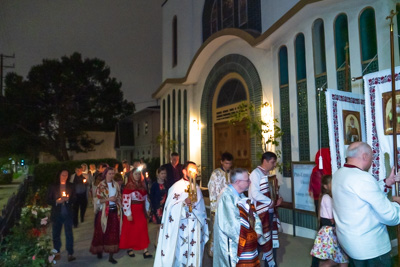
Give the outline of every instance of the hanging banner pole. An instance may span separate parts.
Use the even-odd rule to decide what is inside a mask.
[[[393,24],[393,20],[394,16],[398,13],[393,11],[392,9],[390,15],[385,18],[390,20],[390,45],[391,67],[391,71],[392,93],[392,114],[393,148],[393,157],[394,163],[393,165],[395,169],[395,175],[398,171],[398,159],[397,136],[397,119],[396,102],[397,102],[396,98],[395,77],[395,73],[394,50],[394,41]],[[400,244],[399,246],[400,238],[400,225],[398,225],[397,228],[398,253],[398,259],[400,262]],[[395,184],[395,195],[399,197],[399,184],[397,181]]]
[[[391,10],[391,14],[385,19],[390,19],[390,45],[391,67],[391,71],[392,93],[392,115],[393,147],[394,151],[393,156],[395,170],[395,174],[397,174],[398,168],[398,160],[397,137],[397,117],[396,104],[397,100],[396,99],[395,76],[394,49],[394,43],[393,22],[393,18],[397,13],[394,12],[394,10]],[[399,194],[399,184],[400,183],[396,182],[396,196],[400,195]]]

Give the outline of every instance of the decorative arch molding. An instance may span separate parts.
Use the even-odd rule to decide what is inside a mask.
[[[248,89],[249,101],[254,104],[256,110],[260,110],[262,102],[262,87],[260,78],[257,70],[251,61],[247,58],[238,54],[230,54],[220,59],[214,66],[209,73],[204,86],[201,102],[200,113],[201,122],[203,126],[201,130],[201,164],[204,168],[202,172],[202,178],[203,184],[207,183],[213,167],[213,155],[212,151],[214,150],[213,141],[213,100],[217,86],[221,79],[230,73],[236,73],[242,77]],[[257,152],[261,152],[261,145],[257,146],[258,141],[253,136],[251,139],[251,158],[253,166],[259,164],[259,160],[257,157]],[[252,114],[252,116],[262,117],[259,111],[257,114]]]

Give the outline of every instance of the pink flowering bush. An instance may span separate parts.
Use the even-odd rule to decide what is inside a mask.
[[[22,208],[20,221],[12,228],[10,233],[6,236],[0,245],[0,266],[7,266],[11,267],[22,266],[51,266],[54,259],[54,254],[51,250],[51,238],[47,232],[48,220],[51,209],[50,207],[40,205],[38,200],[39,194],[35,194],[27,200],[28,205],[26,207]]]

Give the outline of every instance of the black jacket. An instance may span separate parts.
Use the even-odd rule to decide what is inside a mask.
[[[49,187],[48,194],[48,204],[52,206],[51,215],[51,220],[54,220],[54,218],[61,215],[61,206],[64,204],[67,208],[68,214],[72,217],[73,213],[72,206],[73,204],[76,200],[76,196],[73,184],[67,182],[66,185],[66,194],[69,195],[69,200],[65,202],[62,204],[58,204],[57,205],[56,200],[61,197],[60,186],[60,184],[54,184]]]

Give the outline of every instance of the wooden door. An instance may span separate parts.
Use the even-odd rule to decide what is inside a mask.
[[[248,169],[250,172],[251,168],[251,160],[250,139],[250,135],[245,122],[237,123],[234,125],[227,122],[223,122],[214,125],[215,132],[214,161],[214,168],[220,167],[220,163],[221,153],[228,152],[232,154],[234,158],[233,167],[238,167]]]

